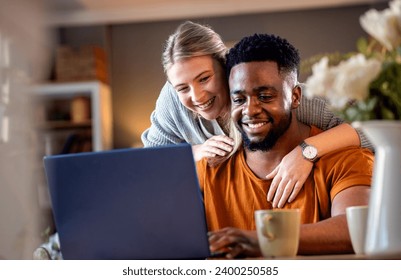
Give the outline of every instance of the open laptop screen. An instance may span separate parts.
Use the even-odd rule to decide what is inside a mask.
[[[200,259],[209,257],[206,221],[191,146],[187,144],[151,148],[119,149],[109,151],[47,156],[43,159],[49,187],[56,226],[60,239],[61,251],[64,259]]]

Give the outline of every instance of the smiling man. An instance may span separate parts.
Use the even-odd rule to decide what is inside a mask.
[[[275,168],[286,154],[297,146],[303,144],[303,140],[321,132],[318,128],[306,125],[298,121],[294,111],[300,104],[302,90],[298,82],[298,71],[300,59],[298,52],[287,40],[273,35],[255,34],[242,40],[232,48],[227,56],[227,67],[232,105],[231,113],[236,129],[242,134],[243,144],[230,159],[215,167],[208,166],[206,160],[197,163],[198,174],[204,197],[208,226],[211,231],[210,242],[212,251],[229,251],[228,257],[234,257],[238,255],[260,256],[255,230],[254,211],[260,209],[271,209],[272,205],[265,199],[271,182],[265,179],[265,175]],[[346,207],[354,205],[364,205],[368,203],[373,163],[373,154],[368,150],[354,147],[350,147],[330,153],[322,157],[315,163],[314,168],[296,199],[290,204],[286,204],[283,208],[299,208],[301,212],[301,225],[299,254],[324,254],[353,252],[348,232],[345,213]]]

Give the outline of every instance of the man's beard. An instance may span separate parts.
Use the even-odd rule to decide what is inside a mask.
[[[258,142],[251,142],[251,141],[246,134],[242,129],[240,130],[243,140],[243,144],[245,148],[251,151],[263,151],[263,152],[271,150],[274,146],[279,138],[287,131],[291,123],[292,115],[292,111],[290,111],[288,115],[279,122],[277,126],[274,126],[274,122],[272,122],[272,128],[263,140]]]

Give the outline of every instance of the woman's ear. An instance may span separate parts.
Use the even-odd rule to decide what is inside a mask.
[[[302,95],[302,89],[300,85],[301,84],[297,84],[292,90],[292,109],[295,109],[299,107],[301,101]]]

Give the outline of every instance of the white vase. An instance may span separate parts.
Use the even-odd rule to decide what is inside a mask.
[[[374,120],[374,121],[357,122],[352,125],[361,129],[375,147],[375,157],[371,194],[369,205],[367,231],[365,246],[365,251],[367,255],[383,257],[388,257],[401,256],[401,121]]]

